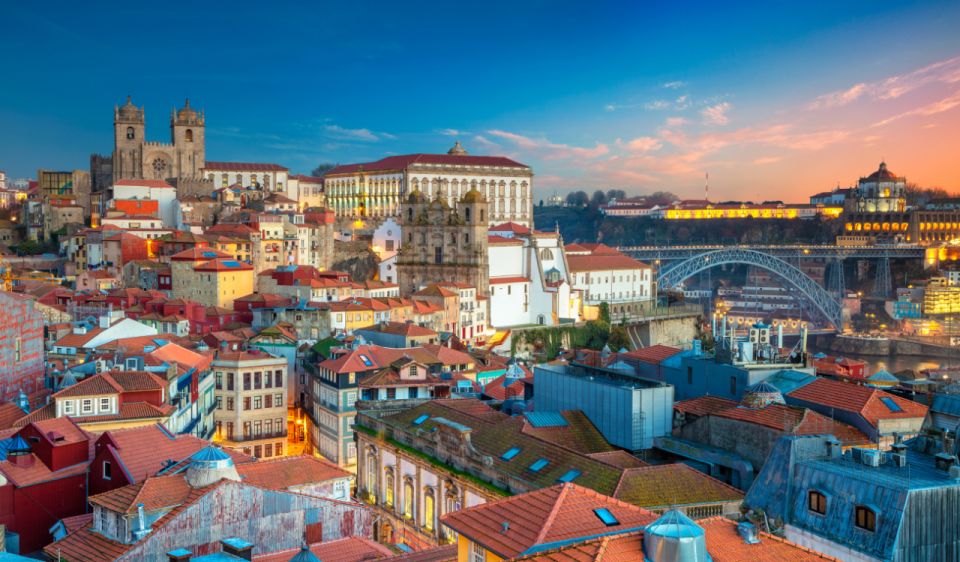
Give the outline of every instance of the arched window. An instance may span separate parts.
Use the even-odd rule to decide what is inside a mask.
[[[128,127],[126,133],[126,139],[131,140],[135,139],[135,129],[132,127]]]
[[[223,182],[223,187],[225,187],[229,186],[229,177],[228,173],[225,172],[221,174],[222,184]]]
[[[466,207],[465,210],[465,217],[468,222],[471,220],[471,209],[470,207]]]
[[[480,222],[482,223],[484,220],[484,211],[482,208],[480,211]]]
[[[855,524],[857,528],[872,532],[876,530],[876,514],[874,510],[866,506],[858,505],[855,508]]]
[[[193,133],[192,129],[187,129],[185,132],[185,141],[188,142],[193,142]]]
[[[469,244],[470,242],[470,236],[469,234],[465,234],[464,237],[464,244]]]
[[[435,507],[434,492],[431,490],[427,490],[425,494],[424,501],[423,527],[428,530],[433,530],[434,528]]]
[[[554,258],[553,252],[548,248],[544,248],[541,252],[540,256],[542,261],[543,260],[545,261],[549,260],[553,260]]]
[[[403,516],[412,519],[414,514],[414,488],[412,482],[408,479],[404,481],[403,490]]]
[[[239,173],[237,174],[236,175],[236,183],[240,185],[242,185],[243,180],[242,179],[242,175],[243,174]]]
[[[394,506],[394,477],[392,471],[388,469],[385,476],[384,493],[384,504],[389,507]]]
[[[407,217],[409,223],[412,223],[413,221],[413,210],[412,208],[408,208]]]
[[[809,510],[822,515],[826,513],[826,496],[820,492],[815,490],[808,491],[808,508]]]
[[[376,501],[377,495],[377,477],[378,473],[377,466],[377,458],[375,453],[371,452],[367,453],[366,466],[367,481],[366,485],[369,501]]]

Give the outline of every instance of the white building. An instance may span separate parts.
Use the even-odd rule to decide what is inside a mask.
[[[246,188],[254,187],[266,192],[283,192],[292,199],[296,199],[296,193],[292,195],[287,191],[289,187],[288,183],[289,169],[276,164],[261,163],[227,162],[215,162],[207,161],[203,169],[203,175],[213,183],[215,189],[237,185]]]
[[[587,320],[595,319],[599,312],[599,305],[604,302],[610,306],[611,320],[616,321],[625,316],[629,317],[640,313],[644,303],[655,300],[654,273],[652,267],[627,256],[614,249],[602,244],[573,244],[566,246],[566,254],[575,289],[580,291],[583,307],[582,317]]]
[[[489,256],[489,325],[498,328],[535,324],[554,326],[565,320],[573,321],[579,318],[580,301],[579,292],[574,289],[561,238],[558,232],[537,232],[515,223],[506,223],[490,228],[488,240]]]
[[[289,197],[296,200],[300,209],[325,206],[325,200],[323,188],[323,178],[304,175],[291,175],[288,180],[288,187],[287,192]]]
[[[410,192],[419,190],[432,200],[438,192],[444,194],[448,201],[458,201],[474,187],[484,194],[489,204],[489,225],[512,221],[525,226],[531,226],[533,219],[532,203],[533,175],[530,167],[505,157],[483,156],[471,156],[458,143],[446,154],[419,154],[392,156],[373,162],[334,167],[324,175],[324,185],[327,204],[335,211],[338,217],[364,217],[385,218],[399,215],[401,204]]]
[[[113,185],[113,196],[115,200],[124,200],[137,199],[158,201],[158,214],[164,228],[175,228],[177,224],[177,189],[162,180],[136,179],[122,179]]]

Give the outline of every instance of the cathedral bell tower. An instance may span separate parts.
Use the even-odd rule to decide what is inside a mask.
[[[143,109],[133,104],[129,95],[126,102],[123,106],[115,107],[114,123],[115,133],[115,146],[113,156],[113,178],[114,182],[120,179],[142,179],[143,143],[145,139],[145,118]]]
[[[171,133],[174,150],[174,167],[179,178],[200,178],[201,170],[205,165],[205,116],[203,111],[198,112],[191,107],[188,98],[182,108],[171,113]]]

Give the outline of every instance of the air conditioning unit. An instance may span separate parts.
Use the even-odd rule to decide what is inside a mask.
[[[769,342],[769,333],[765,331],[761,331],[759,335],[759,340],[761,344],[768,344]]]
[[[876,450],[866,450],[862,450],[861,455],[862,463],[867,466],[875,467],[879,467],[880,463],[880,451]]]

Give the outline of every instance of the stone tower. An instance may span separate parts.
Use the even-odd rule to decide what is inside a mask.
[[[416,188],[408,197],[402,211],[402,234],[405,239],[398,256],[397,269],[401,294],[408,295],[429,284],[440,282],[456,282],[468,284],[478,288],[478,295],[487,295],[489,286],[488,225],[488,204],[481,192],[471,189],[452,207],[439,189],[432,200]]]
[[[187,99],[183,108],[178,111],[173,111],[171,115],[171,133],[174,150],[174,164],[180,178],[198,178],[205,163],[205,117],[203,112],[198,112],[190,107],[189,99]]]
[[[143,179],[143,146],[145,139],[145,118],[144,109],[134,105],[129,95],[125,105],[115,108],[114,124],[115,132],[115,146],[112,161],[114,182],[120,179]]]

